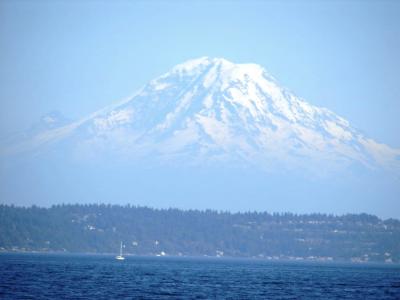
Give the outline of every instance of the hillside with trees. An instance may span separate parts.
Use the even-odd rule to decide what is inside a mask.
[[[49,208],[0,205],[0,251],[6,252],[15,251],[61,252],[80,253],[118,253],[120,241],[124,243],[124,252],[128,255],[207,256],[252,257],[274,260],[286,259],[293,260],[348,261],[359,262],[400,262],[400,221],[394,219],[382,220],[375,216],[364,214],[350,214],[339,216],[320,214],[310,214],[300,215],[288,213],[247,212],[243,213],[234,213],[206,210],[153,209],[145,207],[94,204],[92,205],[57,205]]]

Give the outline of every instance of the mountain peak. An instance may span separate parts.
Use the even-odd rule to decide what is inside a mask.
[[[400,151],[374,142],[350,126],[349,122],[328,110],[311,105],[285,89],[258,64],[236,64],[222,58],[201,57],[187,61],[174,67],[168,72],[153,80],[134,96],[121,104],[111,106],[78,121],[59,128],[52,128],[33,137],[36,145],[53,140],[57,141],[67,136],[80,147],[92,148],[93,152],[98,153],[97,149],[110,148],[118,155],[122,152],[134,155],[157,157],[168,162],[172,159],[196,161],[201,164],[207,161],[241,161],[262,166],[270,170],[277,168],[315,168],[318,172],[322,161],[327,169],[347,166],[355,163],[374,168],[383,166],[400,169],[397,157]]]
[[[218,69],[221,73],[232,72],[234,69],[236,72],[247,73],[247,75],[259,75],[266,72],[264,68],[257,64],[251,63],[242,63],[240,64],[234,63],[224,58],[212,58],[206,56],[198,58],[189,60],[181,64],[176,65],[172,70],[172,73],[179,73],[183,75],[187,75],[193,73],[197,73],[214,68],[214,69]]]
[[[213,66],[223,66],[226,68],[232,67],[234,64],[231,62],[223,58],[212,58],[205,56],[203,57],[198,58],[194,59],[191,59],[183,63],[177,65],[172,69],[172,73],[178,73],[184,75],[195,73],[203,72],[205,70]]]
[[[357,204],[357,210],[363,210],[373,202],[378,212],[383,203],[390,207],[397,203],[399,194],[400,150],[376,142],[351,126],[350,122],[330,111],[310,104],[283,87],[260,66],[255,64],[238,64],[219,58],[202,57],[180,64],[151,81],[133,95],[73,122],[65,122],[57,113],[44,116],[36,130],[26,132],[4,142],[0,154],[3,170],[2,190],[4,199],[25,199],[25,204],[40,199],[46,203],[77,201],[81,199],[94,199],[107,202],[116,199],[146,203],[168,203],[179,198],[182,206],[217,208],[219,199],[226,199],[242,211],[254,208],[270,210],[274,207],[286,212],[292,203],[307,207],[308,211],[326,210],[329,204],[336,208],[341,202],[345,210],[349,209],[348,203]]]

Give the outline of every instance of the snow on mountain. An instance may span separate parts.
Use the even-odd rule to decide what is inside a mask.
[[[349,122],[327,109],[311,105],[279,85],[277,81],[260,66],[255,64],[235,64],[224,59],[203,57],[176,66],[168,72],[151,81],[133,96],[78,121],[61,126],[46,128],[6,151],[17,152],[43,148],[47,145],[53,145],[60,141],[67,141],[75,149],[75,153],[91,153],[98,155],[105,151],[131,159],[146,157],[164,163],[205,164],[219,162],[236,162],[261,166],[267,170],[277,168],[319,170],[322,163],[325,169],[345,168],[353,164],[360,164],[370,168],[380,168],[400,170],[400,149],[393,149],[386,145],[378,143],[366,137],[350,126]]]

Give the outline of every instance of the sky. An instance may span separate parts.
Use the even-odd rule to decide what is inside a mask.
[[[43,1],[12,1],[2,0],[0,6],[0,136],[4,137],[27,128],[48,112],[56,110],[73,119],[77,119],[131,94],[153,78],[167,71],[176,64],[201,56],[222,57],[237,63],[253,62],[262,65],[285,87],[312,104],[329,108],[350,121],[353,126],[376,140],[400,148],[400,123],[398,119],[400,112],[400,58],[400,2],[396,1],[191,1]]]
[[[222,57],[235,63],[256,63],[264,67],[284,87],[311,104],[328,108],[348,120],[352,126],[376,141],[400,149],[400,58],[400,1],[127,1],[41,1],[1,0],[0,8],[0,144],[16,133],[26,130],[48,112],[59,111],[71,120],[79,119],[133,94],[149,81],[164,73],[177,64],[203,56]],[[400,218],[398,178],[357,178],[348,182],[343,178],[335,178],[338,182],[318,186],[313,182],[299,182],[296,176],[285,178],[274,176],[267,178],[253,169],[247,174],[216,169],[211,178],[208,173],[165,170],[146,172],[138,169],[101,166],[84,167],[71,164],[59,152],[53,159],[24,161],[16,167],[7,161],[0,161],[0,202],[28,205],[34,201],[47,206],[55,202],[129,201],[134,198],[136,204],[163,207],[214,209],[288,211],[299,213],[319,211],[329,213],[366,212],[380,216]]]

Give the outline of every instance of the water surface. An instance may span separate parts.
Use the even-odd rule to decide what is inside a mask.
[[[182,299],[400,299],[400,266],[378,265],[335,264],[282,262],[273,262],[257,260],[150,257],[127,257],[125,261],[116,261],[113,256],[93,255],[24,254],[23,254],[0,254],[0,299]]]

